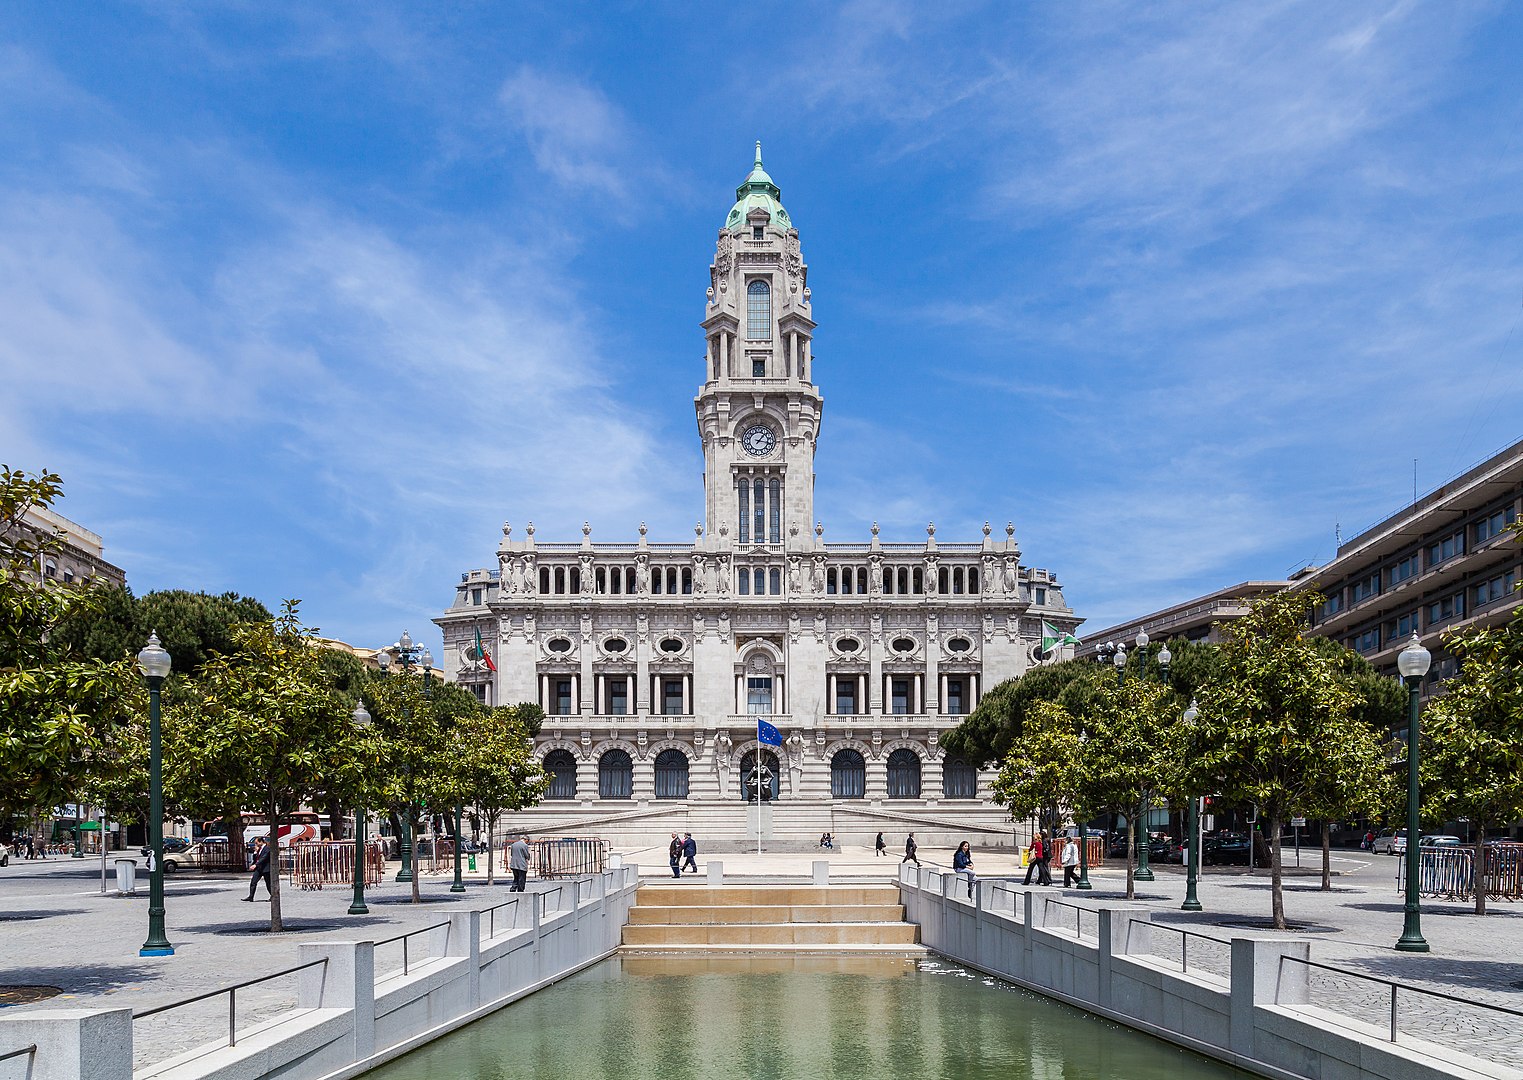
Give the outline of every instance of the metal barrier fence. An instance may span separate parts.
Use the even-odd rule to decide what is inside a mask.
[[[540,839],[532,843],[533,864],[537,877],[548,878],[604,873],[607,865],[610,842],[601,839],[568,837],[556,839]]]
[[[353,842],[319,842],[303,842],[297,845],[289,870],[289,882],[299,888],[305,890],[321,890],[327,885],[351,887],[354,881],[354,862],[355,846]],[[364,883],[366,887],[379,886],[384,875],[385,863],[384,846],[373,841],[365,845]]]
[[[1475,899],[1474,849],[1445,846],[1428,846],[1419,848],[1419,895],[1445,899],[1467,901]],[[1485,869],[1483,880],[1487,899],[1510,900],[1523,899],[1523,844],[1489,845],[1485,851]],[[1405,860],[1398,858],[1396,872],[1398,894],[1405,893]]]
[[[134,1021],[211,998],[224,993],[228,994],[228,1037],[227,1046],[236,1046],[237,1008],[237,991],[255,985],[302,971],[315,966],[326,966],[328,962],[326,957],[277,972],[207,992],[166,1005],[135,1012],[132,1017]]]

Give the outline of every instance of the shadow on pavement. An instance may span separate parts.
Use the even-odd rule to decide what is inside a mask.
[[[46,1003],[55,1008],[78,1007],[66,1001],[68,995],[98,995],[129,988],[136,989],[146,984],[158,982],[171,972],[160,964],[122,965],[87,964],[72,963],[64,966],[31,966],[7,972],[6,979],[17,983],[38,984],[59,987],[64,993]]]
[[[64,916],[84,913],[86,909],[58,909],[28,909],[0,912],[0,922],[37,920],[57,916]]]
[[[1520,969],[1517,963],[1475,960],[1445,961],[1441,956],[1425,960],[1414,970],[1412,954],[1393,953],[1386,956],[1348,957],[1338,960],[1338,966],[1399,982],[1409,982],[1416,978],[1424,982],[1460,987],[1465,990],[1515,990],[1519,988]]]

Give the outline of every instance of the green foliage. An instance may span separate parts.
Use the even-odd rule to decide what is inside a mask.
[[[74,612],[58,626],[59,640],[79,655],[109,660],[137,654],[153,631],[172,658],[175,672],[191,675],[198,672],[210,657],[232,653],[238,647],[237,630],[245,624],[270,622],[273,616],[261,602],[231,592],[215,595],[178,589],[151,592],[138,599],[125,587],[104,588],[98,604],[88,610]]]
[[[235,651],[206,661],[198,680],[165,715],[165,789],[208,818],[228,807],[259,807],[270,816],[272,838],[277,835],[280,820],[306,803],[315,803],[336,783],[352,731],[347,702],[336,692],[321,659],[324,650],[300,622],[297,601],[287,601],[274,621],[250,623],[234,630]],[[278,886],[272,891],[271,930],[282,929]]]
[[[533,737],[529,734],[526,721],[542,719],[543,713],[536,704],[526,703],[515,706],[472,710],[459,716],[450,732],[444,755],[438,765],[441,782],[441,796],[445,802],[475,807],[487,828],[489,843],[487,860],[488,882],[493,881],[493,854],[489,841],[502,814],[536,804],[548,786],[549,779],[533,755]]]
[[[1351,719],[1358,702],[1339,657],[1303,634],[1307,614],[1322,598],[1312,591],[1289,591],[1258,600],[1247,615],[1222,627],[1221,668],[1216,678],[1198,687],[1199,721],[1184,733],[1178,760],[1183,763],[1179,781],[1190,791],[1219,793],[1230,803],[1257,804],[1272,846],[1272,912],[1276,928],[1285,929],[1279,838],[1282,824],[1293,814],[1327,808],[1340,784],[1352,795],[1380,781],[1370,774],[1384,759],[1377,733]]]
[[[1031,668],[1019,677],[1000,683],[988,692],[969,716],[941,739],[944,750],[949,754],[961,756],[972,762],[1004,761],[1020,734],[1030,709],[1038,702],[1059,702],[1074,681],[1092,682],[1106,674],[1100,665],[1090,662],[1070,660]]]
[[[35,571],[41,556],[57,548],[57,540],[26,525],[25,516],[30,509],[49,506],[61,493],[61,477],[45,471],[34,476],[0,465],[0,821],[18,813],[71,800],[87,776],[112,760],[116,736],[141,688],[127,661],[105,663],[73,655],[54,635],[61,621],[94,602],[95,590],[45,579]]]

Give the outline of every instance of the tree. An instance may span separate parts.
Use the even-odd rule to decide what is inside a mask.
[[[137,654],[151,631],[157,633],[164,648],[172,655],[175,672],[194,676],[211,657],[231,653],[237,648],[236,629],[250,623],[270,622],[273,614],[258,600],[231,592],[215,595],[178,589],[151,592],[136,598],[126,586],[103,588],[97,603],[62,620],[58,629],[58,641],[80,655],[110,660]]]
[[[40,557],[57,547],[57,539],[40,532],[25,519],[31,509],[49,507],[62,491],[60,476],[45,471],[32,475],[0,465],[0,824],[8,823],[16,814],[70,801],[93,771],[111,762],[119,731],[144,697],[141,683],[125,659],[107,663],[75,655],[53,637],[61,621],[96,601],[95,589],[52,581],[36,573]]]
[[[1473,853],[1475,914],[1485,915],[1486,830],[1523,817],[1523,609],[1519,607],[1509,622],[1489,629],[1473,628],[1444,636],[1445,648],[1460,661],[1459,674],[1444,685],[1445,694],[1429,704],[1423,722],[1421,760],[1424,809],[1431,817],[1468,818],[1476,828]]]
[[[487,829],[487,882],[494,882],[493,840],[496,824],[505,813],[536,804],[548,786],[548,778],[533,755],[533,741],[528,731],[528,723],[543,716],[538,704],[524,703],[514,706],[468,711],[462,714],[450,733],[447,757],[443,763],[444,797],[451,803],[475,807]]]
[[[1256,601],[1246,616],[1222,626],[1221,667],[1219,677],[1198,687],[1199,719],[1184,735],[1179,760],[1183,765],[1180,780],[1192,791],[1217,790],[1230,801],[1257,804],[1261,819],[1267,822],[1271,848],[1272,916],[1275,929],[1285,929],[1280,832],[1288,816],[1312,805],[1325,791],[1328,773],[1323,763],[1330,750],[1352,739],[1376,739],[1372,732],[1362,733],[1348,721],[1357,701],[1336,661],[1302,633],[1308,613],[1322,598],[1310,590],[1284,592]]]
[[[1093,662],[1069,660],[1032,667],[1020,676],[1000,683],[989,691],[970,715],[955,728],[942,737],[941,743],[945,753],[963,756],[972,762],[995,762],[1004,760],[1021,733],[1029,710],[1038,702],[1057,702],[1074,681],[1093,678],[1102,669]]]
[[[291,812],[323,796],[337,781],[352,729],[347,703],[335,690],[319,658],[322,648],[300,621],[297,601],[287,600],[275,620],[246,624],[235,631],[236,650],[205,662],[198,681],[166,713],[166,788],[179,794],[182,800],[210,808],[259,807],[266,813],[276,860],[271,880],[271,932],[282,931],[277,848],[283,819]]]
[[[365,702],[375,721],[374,730],[381,746],[380,775],[374,779],[375,788],[398,819],[405,823],[416,843],[430,800],[436,806],[452,805],[455,792],[449,748],[452,731],[463,718],[485,711],[473,694],[458,685],[438,682],[425,673],[405,673],[375,680],[365,692]],[[412,902],[421,902],[416,859],[412,876]]]
[[[1078,721],[1057,702],[1035,701],[1026,709],[1021,731],[1010,747],[994,787],[995,799],[1009,808],[1013,817],[1037,816],[1043,820],[1057,812],[1059,807],[1073,804],[1081,786],[1080,760],[1082,745]]]

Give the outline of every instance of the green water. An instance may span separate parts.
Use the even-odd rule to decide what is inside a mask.
[[[873,1080],[885,1078],[964,1080],[1242,1080],[1247,1074],[944,961],[778,958],[696,960],[614,957],[367,1075],[367,1080],[735,1080]]]

